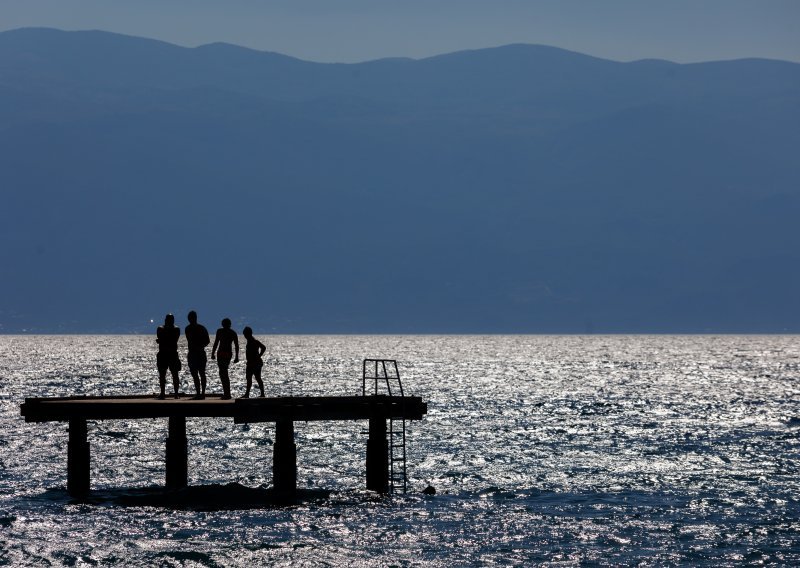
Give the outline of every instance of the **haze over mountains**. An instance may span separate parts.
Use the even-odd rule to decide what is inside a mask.
[[[212,329],[224,315],[259,332],[800,332],[800,159],[800,65],[772,60],[743,60],[682,65],[656,60],[618,63],[544,46],[516,45],[450,54],[421,60],[388,59],[355,64],[319,64],[219,43],[190,49],[156,41],[107,33],[25,29],[0,33],[0,267],[0,332],[149,332],[168,310],[181,321],[190,308]]]

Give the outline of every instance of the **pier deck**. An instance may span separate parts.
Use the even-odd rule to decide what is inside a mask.
[[[282,419],[291,419],[295,421],[344,420],[361,420],[375,417],[420,420],[427,411],[427,405],[418,397],[403,397],[383,395],[361,396],[316,396],[255,398],[222,400],[220,395],[211,394],[203,400],[195,400],[189,395],[181,395],[179,399],[169,397],[160,401],[152,395],[106,396],[87,396],[27,398],[21,408],[21,413],[27,422],[66,421],[77,418],[96,420],[186,417],[209,417],[234,418],[236,423],[257,422],[275,422]]]
[[[296,447],[294,441],[294,421],[369,420],[369,438],[367,442],[367,488],[382,492],[388,491],[389,461],[386,420],[421,420],[427,412],[427,405],[420,397],[379,395],[361,396],[314,396],[257,398],[222,400],[220,395],[206,395],[205,400],[195,400],[189,395],[159,400],[152,395],[131,395],[127,396],[85,396],[26,398],[20,409],[27,423],[62,421],[69,423],[68,466],[68,492],[79,497],[89,491],[90,456],[87,421],[124,419],[169,418],[169,433],[166,443],[166,484],[168,488],[182,488],[188,484],[188,460],[186,418],[233,418],[235,423],[276,422],[276,431],[273,458],[273,482],[276,489],[290,494],[296,490]]]

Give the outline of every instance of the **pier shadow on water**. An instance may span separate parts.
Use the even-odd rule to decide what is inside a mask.
[[[78,503],[92,505],[131,507],[161,507],[170,509],[200,511],[242,510],[320,504],[325,503],[332,491],[325,489],[298,489],[294,494],[278,491],[273,488],[250,488],[235,482],[224,484],[197,485],[175,490],[170,490],[157,486],[138,488],[119,488],[95,490],[80,498],[73,498],[64,490],[50,490],[41,496],[47,500],[67,500],[72,503]]]

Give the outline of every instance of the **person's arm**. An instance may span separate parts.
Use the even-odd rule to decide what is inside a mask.
[[[210,342],[210,337],[208,333],[207,329],[203,328],[203,330],[205,337],[205,341],[203,347],[206,347]]]
[[[215,340],[212,348],[211,359],[215,359],[215,354],[220,341],[219,334],[218,332],[215,337]]]
[[[233,340],[235,348],[235,356],[234,363],[238,362],[239,360],[239,349],[238,336],[234,331],[233,333]]]
[[[259,357],[262,357],[264,354],[266,350],[266,346],[262,343],[259,340],[258,344],[259,350]]]

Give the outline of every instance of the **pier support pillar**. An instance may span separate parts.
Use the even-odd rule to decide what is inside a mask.
[[[276,422],[276,433],[273,454],[273,484],[276,491],[289,494],[295,494],[297,485],[297,465],[296,446],[294,440],[294,425],[292,420],[283,419]]]
[[[88,433],[87,420],[80,418],[69,419],[69,431],[67,465],[68,472],[67,487],[68,493],[75,498],[88,494],[90,487],[90,447],[88,441]]]
[[[375,417],[369,419],[369,436],[367,444],[366,463],[366,485],[367,489],[382,493],[388,492],[389,484],[389,467],[387,433],[387,428],[386,419],[382,417]]]
[[[167,489],[178,489],[185,488],[188,484],[188,449],[186,429],[186,417],[169,417],[168,436],[166,442],[166,485]]]

